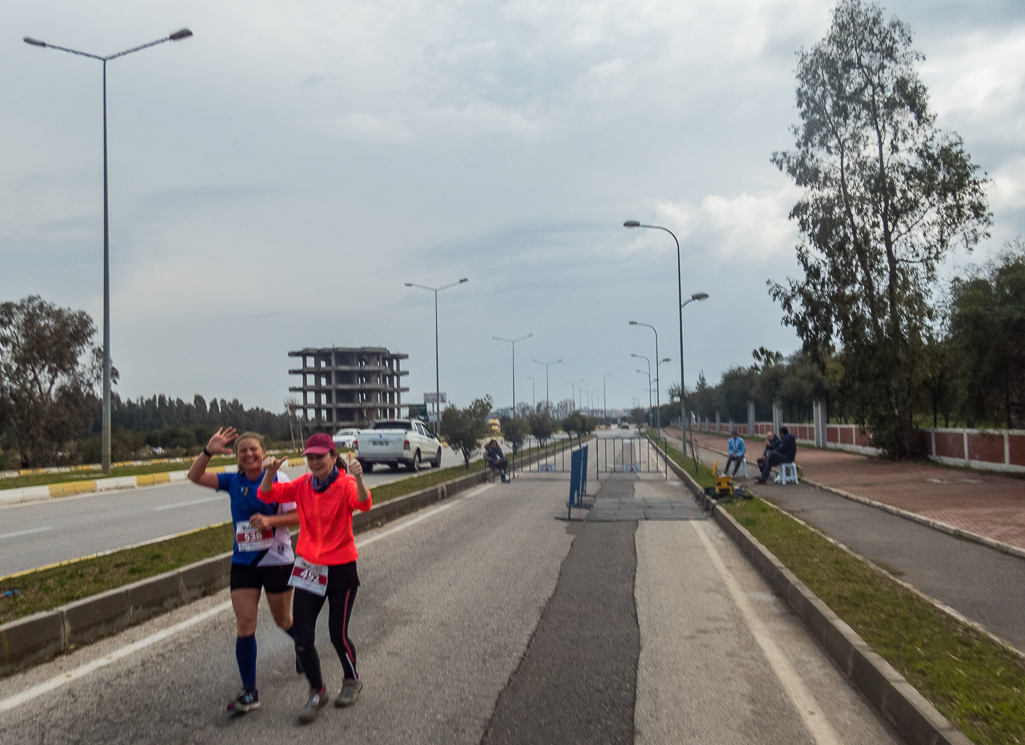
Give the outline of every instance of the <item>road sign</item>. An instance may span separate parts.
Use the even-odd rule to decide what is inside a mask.
[[[438,402],[439,393],[435,392],[424,392],[424,404],[437,404]],[[440,392],[440,403],[447,403],[447,396],[446,392]]]

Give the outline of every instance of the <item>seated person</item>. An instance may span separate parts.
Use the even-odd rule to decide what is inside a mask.
[[[762,470],[770,452],[779,448],[781,441],[774,433],[774,429],[770,426],[766,433],[765,446],[763,456],[757,460],[757,466],[760,472]]]
[[[499,445],[495,439],[491,439],[485,447],[484,456],[485,461],[493,468],[500,471],[503,484],[509,482],[506,472],[508,464]]]
[[[760,461],[761,474],[756,483],[763,484],[767,483],[772,466],[795,461],[797,446],[796,437],[790,433],[787,427],[780,427],[779,445],[770,451],[767,446],[765,458]]]
[[[728,458],[724,468],[723,475],[729,475],[729,470],[732,463],[734,468],[734,477],[744,461],[746,452],[746,445],[744,440],[740,437],[736,428],[731,430],[731,436],[728,441]]]

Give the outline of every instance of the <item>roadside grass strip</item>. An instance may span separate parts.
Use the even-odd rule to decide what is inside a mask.
[[[715,487],[715,482],[711,468],[699,462],[695,469],[694,459],[690,457],[684,457],[682,451],[657,437],[654,429],[646,430],[644,434],[656,443],[658,447],[665,447],[666,451],[670,458],[693,478],[702,488]]]
[[[0,624],[24,617],[179,568],[194,562],[231,551],[233,544],[232,522],[227,522],[182,534],[169,539],[75,560],[0,578],[0,597],[6,592],[17,590],[17,594],[0,599]]]
[[[792,517],[757,498],[749,501],[725,502],[720,504],[942,713],[978,745],[1025,743],[1025,660],[975,628],[943,612],[878,569],[866,563]]]

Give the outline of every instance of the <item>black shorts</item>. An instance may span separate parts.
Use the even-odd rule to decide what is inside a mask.
[[[292,589],[287,585],[294,565],[290,564],[269,566],[251,566],[232,563],[230,574],[230,589],[233,591],[237,589],[265,589],[267,593],[282,593]]]

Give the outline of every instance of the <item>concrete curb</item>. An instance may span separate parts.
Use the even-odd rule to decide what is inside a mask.
[[[910,745],[972,745],[970,740],[949,721],[898,672],[879,655],[770,552],[713,499],[708,497],[693,478],[667,457],[670,466],[696,496],[702,506],[766,579],[843,671],[871,703]]]
[[[227,587],[229,583],[232,553],[227,552],[133,584],[117,588],[47,611],[0,625],[0,678],[102,636],[112,633]],[[469,489],[485,481],[486,471],[478,471],[381,504],[364,513],[355,513],[353,520],[353,533],[361,533]]]
[[[1025,549],[1009,544],[915,513],[900,508],[851,493],[810,479],[804,478],[802,482],[818,489],[832,493],[849,500],[876,508],[959,538],[980,544],[1009,555],[1025,559]],[[703,447],[707,450],[721,454],[726,454],[714,448]]]

